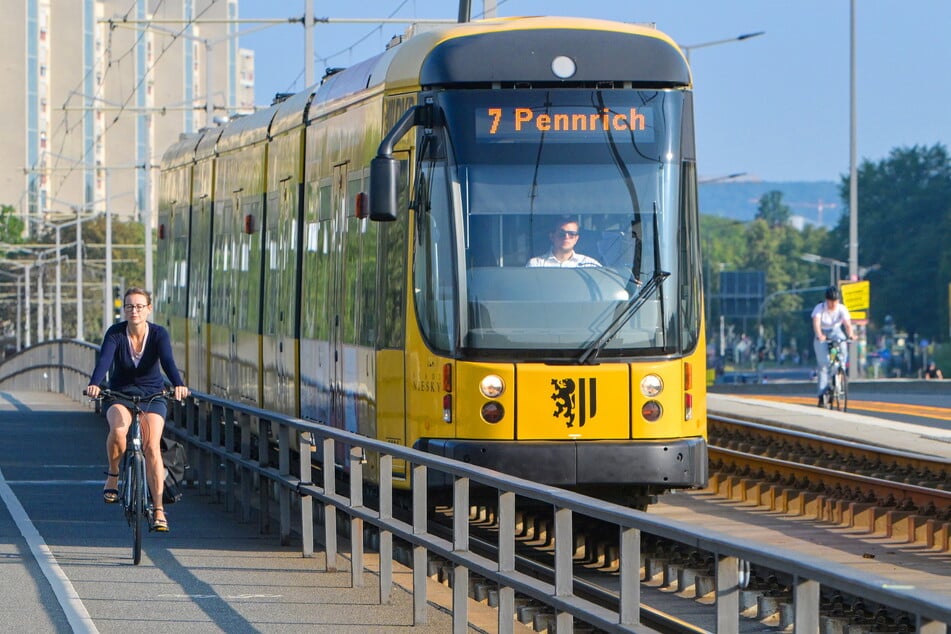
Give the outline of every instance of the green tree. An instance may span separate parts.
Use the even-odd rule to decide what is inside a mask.
[[[951,162],[946,148],[939,143],[931,147],[916,146],[893,149],[887,158],[877,163],[863,161],[858,170],[858,208],[859,264],[864,267],[877,267],[868,274],[871,285],[871,321],[882,325],[885,315],[892,315],[899,328],[933,339],[944,336],[948,326],[948,285],[951,280],[951,188]],[[843,260],[848,260],[849,217],[845,214],[830,236],[825,254]],[[843,199],[848,201],[849,181],[844,176],[839,187]]]
[[[814,265],[801,261],[803,252],[823,252],[829,231],[824,228],[808,225],[799,231],[789,223],[789,208],[782,201],[782,192],[772,192],[762,197],[757,219],[746,224],[735,220],[705,215],[701,217],[701,241],[704,263],[708,326],[715,329],[719,323],[718,315],[719,271],[761,270],[766,273],[768,303],[763,306],[763,334],[767,340],[780,341],[785,347],[795,338],[799,348],[811,338],[808,315],[820,293],[799,290],[825,284],[825,278],[821,276]]]
[[[760,219],[765,221],[769,227],[780,227],[788,224],[791,213],[790,208],[782,202],[782,192],[774,190],[762,195],[759,200],[758,209],[755,218]]]
[[[703,256],[705,274],[707,278],[707,294],[714,294],[719,292],[719,271],[734,271],[740,269],[746,259],[747,245],[744,234],[745,224],[735,220],[716,216],[703,215],[701,219],[701,248]]]
[[[23,220],[16,214],[16,210],[11,205],[0,205],[0,243],[11,244],[21,243],[24,226]]]

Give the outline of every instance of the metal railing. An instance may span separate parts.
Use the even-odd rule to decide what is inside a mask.
[[[741,580],[739,571],[747,561],[792,577],[795,631],[820,632],[820,589],[824,586],[916,616],[915,629],[924,634],[947,633],[951,618],[947,596],[905,586],[796,553],[789,553],[595,499],[315,423],[195,392],[186,403],[171,408],[168,427],[188,443],[199,486],[222,496],[231,511],[236,502],[248,522],[255,507],[265,530],[276,516],[282,543],[288,543],[297,517],[305,558],[314,555],[315,524],[323,523],[327,566],[334,569],[337,558],[337,512],[349,517],[352,585],[364,586],[364,527],[371,526],[379,532],[379,589],[382,603],[392,595],[394,538],[412,546],[414,614],[417,623],[427,622],[427,561],[430,553],[450,562],[453,568],[453,629],[459,633],[467,630],[469,573],[478,575],[499,586],[498,631],[513,632],[516,592],[555,610],[557,631],[571,631],[574,618],[608,631],[634,631],[640,623],[641,534],[655,535],[715,554],[716,632],[739,632]],[[619,608],[612,611],[574,594],[572,525],[576,515],[596,519],[617,526],[620,545]],[[75,394],[78,383],[85,388],[86,374],[77,383],[72,377],[81,369],[91,371],[96,351],[83,343],[71,353],[65,342],[52,342],[29,350],[0,366],[0,389],[42,389]],[[515,499],[519,496],[548,504],[554,509],[554,583],[544,583],[515,569],[516,524]],[[468,511],[472,484],[493,488],[498,494],[498,557],[493,561],[469,550]],[[429,472],[448,475],[453,484],[453,508],[466,510],[455,514],[452,541],[430,534],[427,523]],[[406,464],[412,488],[410,522],[393,516],[394,465]],[[364,504],[365,465],[379,464],[377,508]],[[313,482],[315,457],[318,464],[349,467],[349,492],[338,491],[334,469],[320,469],[321,482]]]
[[[76,340],[61,339],[45,342],[26,349],[0,363],[0,389],[7,390],[42,391],[62,393],[78,401],[82,401],[82,392],[88,384],[88,379],[95,364],[99,349],[98,346]]]

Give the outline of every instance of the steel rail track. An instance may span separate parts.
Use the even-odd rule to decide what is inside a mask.
[[[737,476],[748,480],[820,493],[836,499],[876,505],[885,509],[913,512],[945,520],[951,519],[951,492],[948,488],[951,477],[951,462],[940,458],[861,443],[852,440],[771,426],[756,422],[720,416],[709,416],[710,441],[709,448],[712,477]]]
[[[951,507],[951,491],[939,488],[949,482],[948,473],[951,463],[934,457],[866,444],[847,439],[780,428],[757,422],[719,416],[710,416],[710,448],[712,478],[735,477],[789,489],[798,489],[813,495],[838,496],[891,510],[937,514]],[[617,609],[616,578],[607,564],[604,572],[583,562],[576,563],[575,593],[610,609]],[[553,583],[554,571],[546,562],[551,556],[547,537],[526,531],[520,540],[517,562],[518,569],[547,583]],[[664,632],[701,632],[702,628],[644,603],[650,597],[642,597],[641,620],[643,625]],[[496,550],[490,521],[479,522],[470,517],[470,547],[491,558]],[[585,531],[598,529],[579,522],[580,533],[574,536],[576,544],[586,540]],[[447,539],[451,539],[451,524],[440,523],[431,530],[444,531]],[[483,510],[482,515],[491,517],[492,512]]]
[[[574,594],[613,611],[619,610],[619,597],[616,587],[619,582],[614,574],[590,570],[582,563],[575,563],[574,582]],[[555,575],[554,568],[543,561],[553,556],[544,545],[530,546],[525,542],[540,541],[547,542],[547,538],[533,539],[534,535],[530,533],[517,540],[516,569],[545,583],[554,585]],[[643,627],[668,634],[707,634],[707,630],[642,602],[640,609],[640,620]],[[470,516],[469,547],[473,552],[491,558],[497,557],[498,548],[491,522],[486,522],[481,526],[473,522]],[[444,509],[439,518],[431,518],[429,530],[448,541],[452,541],[452,509]],[[711,615],[715,614],[711,606]]]

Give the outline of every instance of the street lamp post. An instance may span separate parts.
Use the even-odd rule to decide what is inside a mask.
[[[830,267],[830,286],[836,286],[841,278],[839,270],[850,265],[846,262],[810,253],[805,253],[800,256],[801,260],[812,263],[827,265]]]
[[[739,172],[735,173],[729,174],[716,177],[704,178],[699,179],[697,183],[699,185],[712,184],[724,182],[740,178],[747,175],[747,172]]]
[[[689,45],[679,45],[683,51],[687,62],[690,63],[690,52],[695,49],[708,47],[723,44],[742,41],[760,36],[765,34],[765,31],[757,31],[759,32],[746,33],[735,37],[712,41]]]
[[[858,217],[857,164],[857,155],[856,142],[857,138],[856,117],[856,11],[855,0],[851,0],[850,5],[850,161],[849,248],[849,274],[851,280],[858,280]]]

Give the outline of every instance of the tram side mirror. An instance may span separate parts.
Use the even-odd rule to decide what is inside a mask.
[[[378,155],[371,160],[370,171],[369,216],[372,221],[395,221],[397,217],[397,188],[400,166],[398,160],[391,156]]]

